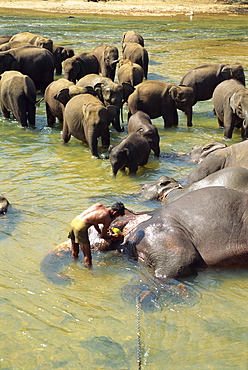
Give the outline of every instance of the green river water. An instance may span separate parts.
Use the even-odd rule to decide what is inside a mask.
[[[166,286],[158,287],[149,268],[131,261],[113,252],[93,254],[93,270],[83,268],[82,257],[75,263],[68,256],[51,264],[44,258],[53,247],[67,239],[68,227],[72,218],[97,200],[108,206],[117,201],[123,201],[127,207],[136,211],[146,211],[159,207],[158,203],[144,202],[137,194],[141,183],[152,181],[164,174],[182,180],[196,166],[174,155],[187,152],[195,145],[203,144],[212,139],[223,140],[223,133],[218,127],[211,100],[195,104],[192,129],[186,126],[186,118],[180,111],[178,128],[164,129],[161,118],[152,121],[158,128],[161,139],[161,156],[158,160],[151,154],[148,165],[139,169],[136,176],[120,172],[113,178],[109,161],[92,158],[87,146],[72,138],[66,146],[61,144],[61,125],[47,128],[44,102],[37,110],[37,125],[35,130],[21,128],[15,120],[0,119],[0,168],[1,192],[7,196],[11,204],[9,212],[0,218],[0,336],[0,369],[30,370],[71,369],[138,369],[137,314],[135,304],[135,284],[145,284],[160,295],[156,302],[140,311],[141,347],[140,352],[142,369],[248,369],[248,307],[247,270],[222,271],[212,270],[201,272],[196,277],[183,279],[188,294],[182,296],[175,290],[167,290]],[[121,36],[123,31],[134,29],[144,37],[150,60],[148,78],[177,83],[189,69],[207,63],[241,63],[248,74],[248,17],[243,15],[194,15],[192,19],[186,16],[155,18],[139,18],[84,16],[68,17],[64,14],[45,14],[0,10],[0,33],[11,35],[18,32],[27,31],[51,37],[55,43],[73,47],[75,52],[90,51],[96,46],[105,43],[117,45],[121,55]],[[59,268],[69,279],[56,281],[51,278],[52,270]],[[111,143],[116,144],[126,133],[117,133],[111,127]],[[237,129],[227,145],[242,141]],[[126,122],[127,112],[125,108],[124,117]]]

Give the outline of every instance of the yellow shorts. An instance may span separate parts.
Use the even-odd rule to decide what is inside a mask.
[[[91,225],[84,222],[79,219],[80,218],[75,217],[70,224],[71,228],[67,237],[73,240],[77,243],[84,244],[90,244],[88,236],[88,230]]]

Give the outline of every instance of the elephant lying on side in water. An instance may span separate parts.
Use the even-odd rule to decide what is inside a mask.
[[[102,44],[102,45],[97,46],[92,52],[96,57],[98,61],[100,69],[100,71],[103,77],[109,77],[113,82],[115,78],[116,66],[118,62],[119,54],[118,50],[115,46],[111,46],[106,44]]]
[[[131,42],[133,43],[137,43],[144,47],[144,40],[142,36],[133,30],[128,30],[130,31],[123,32],[122,37],[122,46],[125,43]]]
[[[128,122],[128,133],[135,132],[145,138],[147,141],[150,149],[154,152],[155,156],[159,157],[160,153],[160,149],[159,145],[160,139],[157,127],[153,125],[148,115],[142,111],[137,111],[136,113],[131,116]]]
[[[126,167],[129,168],[129,172],[134,174],[138,171],[138,166],[144,166],[148,161],[150,152],[150,148],[146,139],[142,136],[136,133],[131,133],[122,139],[120,143],[115,146],[110,146],[109,149],[110,156],[109,157],[112,168],[113,175],[116,176],[117,172],[120,170],[124,171]]]
[[[5,118],[10,118],[10,113],[12,113],[17,121],[21,124],[22,127],[29,126],[27,125],[35,126],[36,98],[36,88],[34,83],[32,79],[28,76],[21,73],[17,71],[11,70],[12,71],[7,71],[0,75],[0,98],[2,114]]]
[[[34,82],[37,90],[41,90],[43,94],[46,87],[53,81],[55,64],[53,55],[49,50],[42,48],[30,45],[31,46],[23,46],[12,49],[5,51],[0,52],[0,74],[6,71],[13,70],[19,71],[24,74],[28,75]]]
[[[229,79],[233,78],[237,80],[245,86],[245,77],[244,70],[242,66],[238,64],[207,64],[195,68],[186,73],[184,77],[180,80],[180,85],[188,86],[193,88],[194,94],[193,105],[195,105],[197,101],[201,101],[211,99],[214,90],[217,85],[223,81]]]
[[[20,32],[22,33],[18,33],[12,36],[9,41],[13,41],[26,42],[31,44],[32,45],[47,49],[48,50],[51,52],[53,51],[53,41],[49,38],[43,37],[43,36],[28,32]]]
[[[90,149],[93,156],[99,158],[98,149],[98,138],[101,137],[103,147],[107,149],[110,144],[109,124],[112,120],[111,114],[112,112],[112,106],[107,107],[96,97],[88,93],[75,96],[69,100],[65,107],[64,114],[64,119],[62,137],[63,142],[67,143],[72,135],[79,140],[88,143]]]
[[[151,119],[157,118],[162,116],[164,120],[164,127],[178,126],[178,116],[177,109],[183,110],[187,116],[187,125],[192,127],[192,113],[193,95],[193,91],[191,87],[178,86],[173,84],[152,80],[148,81],[145,81],[136,86],[135,91],[128,97],[128,102],[129,116],[135,113],[139,110],[143,111],[149,115]]]
[[[84,93],[89,93],[95,96],[95,91],[90,87],[81,87],[77,86],[72,82],[64,78],[59,79],[49,84],[45,91],[44,95],[44,99],[46,103],[46,107],[47,119],[48,126],[53,126],[55,123],[57,117],[62,124],[63,120],[63,116],[64,108],[67,103],[73,96]]]
[[[240,167],[228,167],[221,170],[215,172],[211,174],[203,179],[196,182],[188,186],[184,187],[177,181],[170,177],[162,176],[155,181],[155,182],[144,184],[141,189],[141,196],[148,200],[152,200],[153,199],[162,201],[163,204],[171,203],[171,202],[192,191],[203,188],[213,186],[222,186],[244,192],[248,194],[248,170],[244,168]]]
[[[198,145],[194,146],[186,155],[189,156],[191,162],[199,163],[208,155],[216,150],[222,149],[227,147],[228,146],[224,143],[219,141],[211,140],[210,141],[203,145],[204,146]]]
[[[1,194],[0,195],[0,214],[5,214],[7,212],[9,204],[9,202],[5,196]]]
[[[91,53],[89,53],[83,52],[65,60],[63,63],[64,71],[64,77],[70,81],[76,83],[76,81],[81,79],[83,77],[88,74],[94,73],[95,74],[99,74],[99,64],[97,58]]]
[[[147,264],[153,268],[157,278],[177,278],[196,273],[199,269],[212,268],[227,268],[248,267],[248,246],[247,242],[248,230],[248,195],[238,191],[221,187],[209,187],[190,192],[172,203],[158,208],[152,214],[126,214],[113,221],[110,227],[116,227],[122,230],[124,235],[124,241],[119,243],[103,240],[93,228],[88,229],[91,247],[98,250],[115,249],[135,259]],[[53,253],[70,248],[70,241],[54,249]]]
[[[215,111],[218,121],[220,127],[224,127],[224,138],[232,138],[232,134],[235,127],[241,128],[241,136],[243,140],[247,139],[248,115],[248,90],[239,81],[232,79],[221,82],[215,89],[213,95],[213,102]]]
[[[204,159],[197,166],[189,175],[184,182],[182,186],[187,186],[191,184],[204,178],[212,173],[217,171],[226,167],[233,167],[231,166],[242,167],[248,169],[248,141],[244,141],[236,144],[234,144],[228,147],[217,150],[211,153]]]

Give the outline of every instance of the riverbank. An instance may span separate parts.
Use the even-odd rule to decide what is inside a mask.
[[[113,15],[134,16],[170,16],[182,14],[191,16],[195,14],[210,13],[210,14],[225,13],[244,13],[248,12],[248,5],[229,4],[215,0],[173,0],[173,2],[170,0],[119,0],[101,1],[97,2],[82,0],[69,0],[65,1],[61,0],[4,0],[6,1],[0,0],[0,8],[7,9],[25,10],[25,9],[44,12],[65,13],[70,15],[77,14]]]

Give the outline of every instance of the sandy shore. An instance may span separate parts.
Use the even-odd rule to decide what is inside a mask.
[[[248,5],[226,4],[217,0],[144,0],[127,0],[103,1],[95,2],[83,0],[69,0],[65,1],[61,0],[0,0],[0,8],[17,9],[27,9],[37,11],[50,12],[65,13],[70,15],[79,14],[102,14],[132,16],[164,16],[182,14],[190,15],[200,13],[244,13],[248,12]]]

